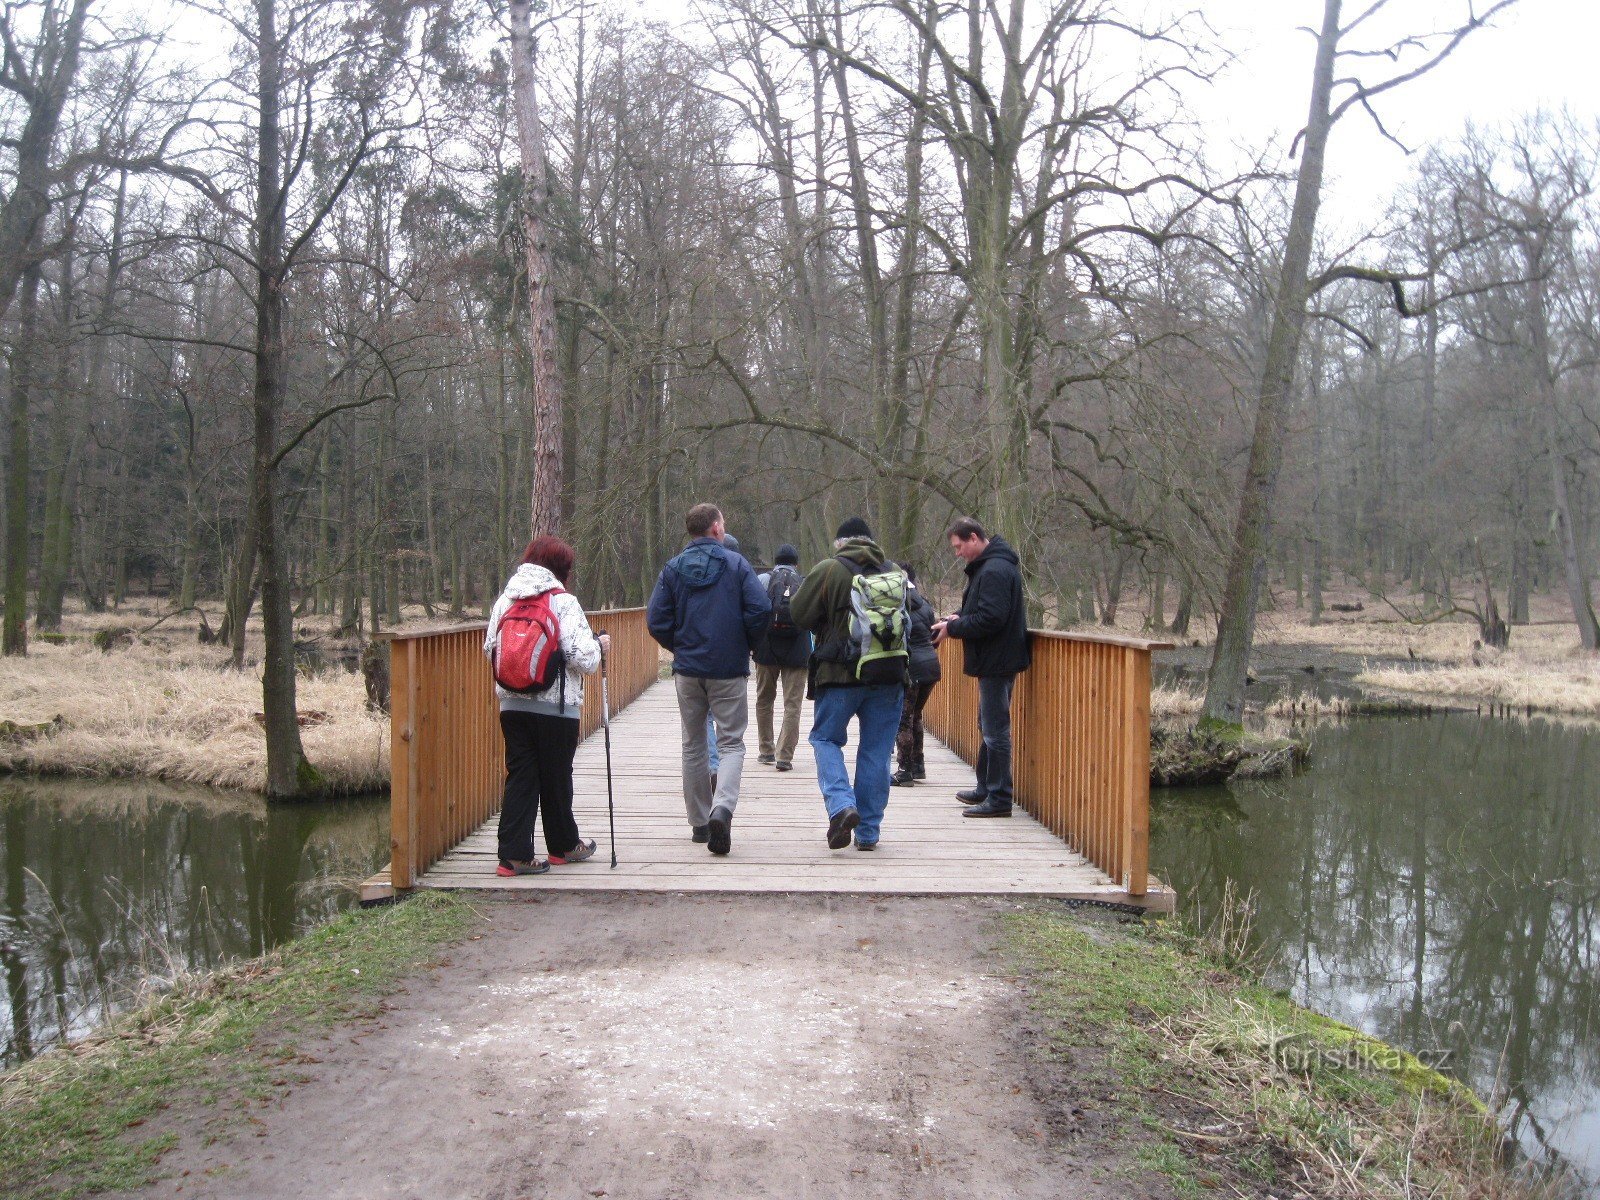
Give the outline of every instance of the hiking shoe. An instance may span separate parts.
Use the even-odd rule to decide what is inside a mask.
[[[775,755],[769,754],[762,754],[758,756],[758,763],[763,764],[770,765],[775,763]]]
[[[1012,816],[1012,805],[1001,806],[987,799],[983,802],[964,809],[963,816],[974,818],[1008,818]]]
[[[891,785],[898,787],[913,786],[915,781],[913,775],[910,771],[902,769],[893,774],[890,781]]]
[[[516,862],[504,860],[500,860],[496,869],[496,875],[500,877],[511,877],[526,875],[541,874],[550,871],[550,865],[548,861],[535,860],[527,862]]]
[[[775,764],[777,770],[781,772],[786,772],[792,770],[793,766],[792,762],[786,761],[780,761]]]
[[[708,826],[708,848],[711,853],[720,856],[729,854],[731,847],[731,829],[732,813],[725,806],[717,806],[711,813]]]
[[[584,841],[580,839],[578,846],[562,855],[551,854],[548,861],[552,865],[562,865],[584,861],[592,857],[596,850],[596,844],[594,840]]]
[[[987,798],[987,793],[974,789],[960,790],[956,795],[956,799],[965,805],[982,804]]]
[[[708,837],[709,825],[696,825],[692,827],[691,841],[695,843],[703,844],[708,841]]]
[[[852,806],[842,810],[830,819],[827,832],[827,844],[830,849],[835,850],[844,848],[850,844],[853,831],[859,823],[859,814],[856,808]]]
[[[857,837],[854,842],[854,846],[857,851],[867,851],[865,852],[875,851],[877,847],[877,841],[865,842]]]

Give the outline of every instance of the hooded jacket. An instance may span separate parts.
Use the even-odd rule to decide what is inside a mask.
[[[576,718],[580,717],[584,695],[584,677],[599,670],[601,655],[599,644],[591,630],[581,603],[568,592],[552,598],[551,607],[559,623],[561,644],[566,660],[565,706],[562,705],[561,680],[557,679],[545,690],[528,695],[511,692],[495,684],[501,711],[521,711]],[[514,572],[491,611],[483,649],[492,665],[499,646],[500,624],[511,604],[517,600],[541,594],[562,587],[554,575],[544,566],[524,563]]]
[[[828,648],[850,638],[851,596],[854,573],[839,559],[844,558],[856,563],[870,573],[881,571],[887,561],[882,551],[871,538],[848,538],[835,556],[818,564],[806,575],[799,591],[791,601],[791,612],[797,625],[815,634],[817,645],[813,657],[814,671],[813,682],[816,689],[838,686],[860,686],[851,664],[824,660]]]
[[[933,646],[931,628],[937,617],[932,605],[918,587],[913,583],[908,586],[907,610],[909,619],[907,634],[910,677],[913,683],[936,683],[942,678],[942,672],[938,652]]]
[[[753,648],[753,657],[757,665],[772,667],[804,668],[808,665],[812,644],[811,635],[798,627],[786,636],[775,635],[770,625]],[[796,580],[803,586],[803,577],[794,565],[784,563],[758,575],[758,582],[766,592],[770,605],[772,598],[771,579],[778,571],[792,572]]]
[[[968,578],[959,616],[946,627],[949,636],[963,640],[965,675],[979,677],[1013,676],[1027,669],[1031,662],[1022,579],[1018,557],[1003,537],[992,537],[984,551],[964,568]]]
[[[750,652],[770,623],[771,605],[751,566],[740,554],[728,551],[715,539],[704,537],[695,539],[663,568],[647,606],[647,624],[652,637],[673,655],[673,671],[684,676],[718,679],[746,677],[750,674]]]

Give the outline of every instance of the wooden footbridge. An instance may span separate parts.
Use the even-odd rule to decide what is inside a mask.
[[[496,877],[495,825],[503,773],[498,719],[479,624],[397,633],[392,638],[392,867],[365,882],[364,901],[418,888],[551,891],[810,892],[873,894],[989,894],[1070,898],[1170,910],[1174,897],[1148,871],[1150,652],[1166,644],[1123,637],[1034,633],[1034,667],[1019,680],[1013,711],[1018,812],[1011,820],[965,820],[953,793],[970,785],[978,741],[975,682],[961,675],[958,645],[944,647],[945,676],[928,707],[927,780],[912,788],[893,788],[877,852],[828,851],[824,839],[826,820],[809,745],[809,704],[792,772],[757,763],[753,689],[745,766],[730,855],[720,859],[690,841],[681,792],[679,727],[674,692],[640,609],[590,613],[591,623],[613,636],[609,663],[618,867],[609,869],[605,764],[597,682],[586,690],[582,742],[575,762],[576,813],[583,835],[598,840],[601,852],[588,862],[510,880]]]

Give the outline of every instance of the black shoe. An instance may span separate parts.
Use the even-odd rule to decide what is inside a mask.
[[[854,842],[855,849],[858,851],[875,851],[877,847],[877,842],[863,842],[857,837]]]
[[[784,761],[778,761],[775,765],[777,771],[784,772],[792,770],[793,766],[792,762]]]
[[[981,803],[966,808],[963,813],[963,817],[984,818],[1008,818],[1012,816],[1012,805],[1001,806],[987,799]]]
[[[924,767],[919,766],[912,770],[913,779],[918,782],[926,781],[927,775]]]
[[[827,832],[827,844],[830,849],[835,850],[844,848],[850,844],[852,832],[859,823],[859,813],[855,807],[848,807],[837,814],[830,819]]]
[[[703,844],[708,841],[709,825],[697,825],[692,827],[692,833],[691,838],[692,842]]]
[[[903,769],[894,773],[891,777],[891,786],[902,787],[914,785],[914,777],[910,771]]]
[[[714,771],[710,773],[710,790],[713,796],[717,788],[718,778],[718,773]]]
[[[987,793],[974,789],[959,791],[956,795],[957,800],[966,805],[981,804],[987,799]]]
[[[731,848],[731,828],[732,814],[726,807],[718,806],[711,813],[708,828],[708,848],[712,854],[727,855]]]
[[[758,763],[770,765],[775,763],[775,755],[763,754],[758,756]]]

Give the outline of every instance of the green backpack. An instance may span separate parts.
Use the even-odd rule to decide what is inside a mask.
[[[869,573],[858,564],[841,556],[839,560],[852,570],[850,634],[856,678],[864,684],[905,684],[910,659],[907,644],[909,621],[907,610],[908,577],[897,565],[887,562],[881,571]]]

